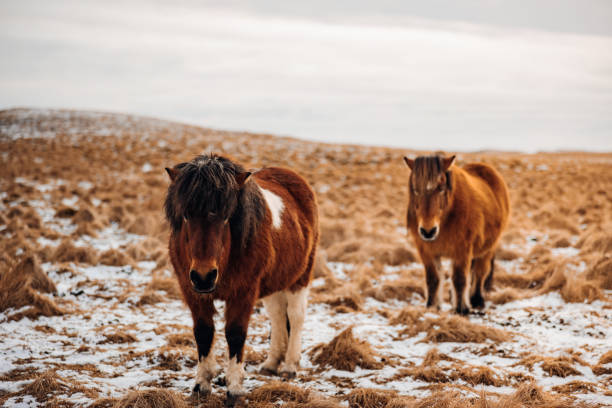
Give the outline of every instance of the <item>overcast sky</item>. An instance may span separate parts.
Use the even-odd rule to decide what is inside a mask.
[[[0,108],[31,107],[86,109],[143,114],[224,129],[264,132],[323,141],[385,145],[424,149],[464,150],[503,149],[531,151],[569,149],[612,151],[612,1],[532,0],[396,1],[278,1],[149,1],[0,1]]]

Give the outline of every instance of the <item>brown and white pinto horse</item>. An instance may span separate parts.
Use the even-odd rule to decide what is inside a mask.
[[[243,350],[250,317],[255,303],[261,297],[271,320],[271,350],[261,369],[290,377],[295,375],[300,360],[301,334],[307,302],[307,289],[311,279],[318,238],[318,210],[314,193],[305,180],[291,170],[280,168],[265,168],[252,174],[226,157],[211,154],[197,157],[191,161],[166,169],[171,180],[165,203],[165,213],[171,227],[169,246],[170,257],[185,300],[191,310],[199,358],[194,393],[208,394],[211,390],[211,381],[216,374],[216,365],[212,351],[214,336],[214,298],[225,301],[225,333],[229,350],[229,362],[226,375],[229,402],[243,394]]]
[[[405,162],[411,170],[409,181],[409,202],[407,214],[407,226],[412,235],[425,268],[427,295],[427,306],[439,306],[440,284],[440,257],[446,257],[452,259],[453,302],[457,313],[468,314],[471,307],[482,308],[486,305],[483,296],[485,290],[490,290],[493,275],[494,257],[500,236],[507,223],[509,212],[509,197],[507,187],[500,174],[489,165],[478,163],[468,164],[462,168],[453,165],[456,156],[444,157],[435,155],[418,157],[414,160],[404,157]]]

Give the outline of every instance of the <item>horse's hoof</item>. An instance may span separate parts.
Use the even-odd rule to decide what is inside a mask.
[[[236,395],[232,394],[228,391],[226,395],[226,399],[225,404],[226,407],[237,407],[235,406],[241,407],[246,406],[245,402],[245,398],[243,394],[240,394]]]
[[[455,310],[457,314],[463,315],[464,316],[468,315],[470,311],[468,307],[463,306],[459,307],[459,305]]]
[[[198,382],[194,387],[192,391],[192,395],[199,398],[208,396],[211,392],[211,390],[209,389],[203,388]]]
[[[296,372],[294,371],[281,371],[279,374],[280,377],[285,379],[287,380],[294,379],[296,376]]]
[[[470,298],[470,302],[473,308],[479,309],[483,309],[485,306],[485,302],[484,298],[480,295],[475,295]]]
[[[487,315],[486,314],[484,311],[478,310],[480,311],[470,311],[470,313],[471,315],[483,317]]]
[[[267,367],[260,367],[259,372],[260,374],[268,376],[272,376],[277,375],[277,371]]]

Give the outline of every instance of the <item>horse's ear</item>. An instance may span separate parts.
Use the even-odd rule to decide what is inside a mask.
[[[456,156],[454,155],[451,156],[443,159],[443,171],[445,171],[447,170],[454,164]]]
[[[248,181],[252,174],[252,173],[247,171],[237,174],[235,177],[235,179],[240,189],[241,188],[242,188],[247,181]]]
[[[174,168],[168,168],[166,167],[165,169],[168,174],[171,181],[174,181],[177,177],[179,175],[180,171]]]
[[[407,158],[409,157],[404,156],[404,158],[403,158],[407,166],[412,170],[414,165],[414,160],[412,159]]]

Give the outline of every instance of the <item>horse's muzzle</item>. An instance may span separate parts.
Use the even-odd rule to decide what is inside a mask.
[[[212,269],[202,278],[198,272],[194,270],[190,270],[190,278],[194,291],[201,293],[209,293],[213,292],[216,288],[216,283],[218,275],[218,269]]]
[[[421,227],[419,229],[419,234],[421,238],[425,241],[432,241],[436,239],[438,234],[438,228],[435,226],[429,230],[427,230]]]

